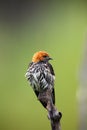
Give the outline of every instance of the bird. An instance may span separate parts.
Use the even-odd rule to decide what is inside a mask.
[[[54,70],[52,66],[49,62],[51,59],[52,61],[52,59],[46,51],[39,51],[35,53],[32,58],[32,61],[29,63],[27,71],[25,75],[25,76],[29,82],[31,87],[32,87],[34,92],[38,99],[39,94],[44,91],[48,89],[52,90],[51,91],[51,94],[52,102],[55,106],[55,91],[54,87],[55,75]],[[48,107],[47,106],[47,104],[43,102],[40,101],[44,108]]]

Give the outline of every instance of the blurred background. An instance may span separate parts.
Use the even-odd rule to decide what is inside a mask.
[[[10,0],[8,1],[0,1],[0,130],[34,130],[39,129],[45,130],[50,130],[50,124],[47,118],[47,113],[46,111],[37,100],[36,97],[28,83],[25,77],[26,70],[28,65],[31,60],[32,56],[36,51],[43,50],[47,51],[54,60],[50,62],[54,68],[56,76],[55,84],[56,98],[56,106],[63,114],[61,122],[62,130],[78,130],[79,117],[78,108],[79,110],[76,94],[78,89],[79,83],[78,73],[80,66],[83,52],[84,44],[84,39],[87,28],[87,2],[83,0],[81,1],[58,1],[54,2],[44,1],[26,1]]]

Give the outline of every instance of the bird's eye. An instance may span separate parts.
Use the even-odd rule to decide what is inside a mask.
[[[45,58],[48,56],[43,56]]]

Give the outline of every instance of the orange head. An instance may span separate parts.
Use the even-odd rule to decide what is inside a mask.
[[[37,52],[33,55],[32,62],[36,62],[35,63],[42,61],[47,61],[52,59],[50,58],[48,53],[44,51],[40,51],[38,52]]]

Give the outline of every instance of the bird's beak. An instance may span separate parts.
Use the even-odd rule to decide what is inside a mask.
[[[49,59],[49,60],[53,60],[50,56]]]

